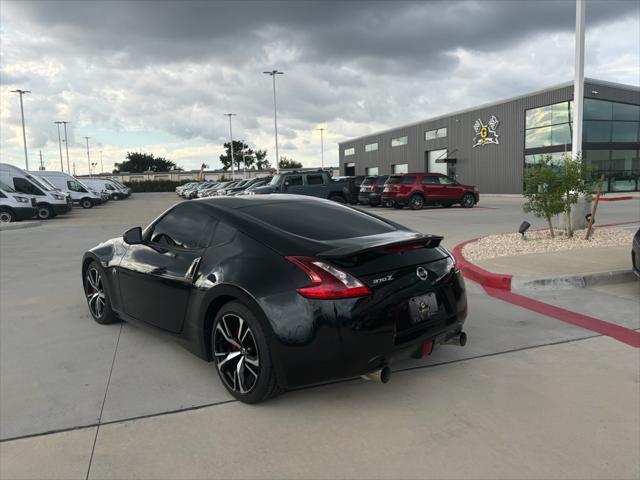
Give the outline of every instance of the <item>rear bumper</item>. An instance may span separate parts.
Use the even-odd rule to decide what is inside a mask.
[[[408,204],[409,200],[409,196],[402,196],[391,194],[382,194],[381,199],[382,197],[382,203],[392,203],[397,204],[404,205]]]
[[[396,299],[376,295],[369,297],[336,301],[316,301],[301,299],[299,313],[300,317],[310,315],[309,321],[312,325],[304,339],[283,338],[277,332],[272,347],[280,384],[284,387],[289,388],[360,376],[402,359],[420,357],[424,343],[431,340],[436,347],[462,331],[467,314],[466,292],[463,279],[458,272],[447,285],[435,287],[433,291],[439,290],[439,295],[451,300],[446,313],[420,323],[411,324],[407,318],[406,297],[402,307]]]
[[[368,193],[360,193],[358,196],[358,200],[360,203],[367,204],[376,205],[380,203],[381,203],[381,195],[378,193],[370,192]]]

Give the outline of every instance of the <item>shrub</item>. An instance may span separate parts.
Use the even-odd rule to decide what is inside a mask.
[[[525,203],[523,206],[523,210],[528,213],[533,213],[536,217],[543,218],[547,221],[549,228],[551,237],[555,237],[552,222],[552,217],[563,212],[565,207],[563,199],[564,187],[561,177],[556,166],[553,166],[550,155],[538,163],[530,166],[525,170],[524,179],[524,191]]]

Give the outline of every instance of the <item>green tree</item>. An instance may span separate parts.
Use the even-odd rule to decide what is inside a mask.
[[[576,204],[580,196],[588,194],[589,192],[591,177],[589,168],[582,160],[580,156],[573,160],[569,155],[564,155],[559,170],[560,181],[563,194],[563,211],[566,217],[567,228],[566,235],[572,238],[574,233],[571,218],[572,206]]]
[[[280,169],[291,169],[302,168],[302,163],[296,161],[292,159],[282,156],[279,161],[278,164]]]
[[[552,239],[555,235],[552,223],[552,217],[563,212],[565,207],[563,199],[564,187],[561,174],[556,166],[552,164],[550,155],[538,163],[530,166],[525,170],[524,179],[524,192],[525,202],[522,209],[527,213],[533,213],[536,217],[543,218],[547,221]]]
[[[247,169],[257,168],[259,170],[265,169],[270,167],[269,163],[265,158],[267,154],[266,150],[253,150],[243,141],[234,141],[233,144],[234,156],[234,165],[236,169],[240,169],[242,166]],[[218,156],[225,170],[229,170],[231,167],[230,150],[230,143],[225,141],[224,146],[225,154]]]
[[[156,157],[152,154],[133,152],[128,152],[126,156],[126,160],[121,163],[116,163],[114,166],[114,173],[126,172],[135,173],[140,173],[148,171],[165,172],[175,170],[182,170],[175,163],[163,157]]]
[[[266,170],[271,169],[271,165],[269,161],[266,157],[268,152],[265,150],[257,150],[254,152],[255,158],[255,165],[258,170]]]

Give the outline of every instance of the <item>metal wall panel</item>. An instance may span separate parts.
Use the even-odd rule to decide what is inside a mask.
[[[355,162],[357,175],[365,174],[365,167],[379,167],[379,174],[389,174],[393,164],[407,163],[410,172],[427,172],[426,151],[448,148],[450,158],[456,158],[456,177],[461,183],[477,185],[481,193],[521,193],[523,187],[525,110],[569,100],[573,98],[573,85],[567,84],[557,88],[454,114],[375,134],[339,144],[340,170],[344,171],[344,162]],[[631,103],[640,104],[640,90],[634,87],[624,88],[610,84],[591,81],[585,81],[585,97],[589,97]],[[492,114],[501,122],[497,129],[499,143],[473,147],[474,123],[479,118],[485,125]],[[428,141],[424,140],[424,131],[447,127],[447,137]],[[391,139],[408,135],[408,145],[391,148]],[[364,152],[364,144],[379,142],[378,151]],[[355,155],[344,157],[344,148],[356,147]]]

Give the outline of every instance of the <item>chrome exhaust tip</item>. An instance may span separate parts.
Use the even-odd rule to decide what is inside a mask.
[[[461,332],[451,337],[444,342],[444,345],[454,345],[463,347],[466,345],[467,341],[467,335],[465,332]]]
[[[372,381],[383,384],[387,384],[390,379],[391,373],[391,369],[387,366],[382,367],[382,368],[361,376],[364,379]]]

